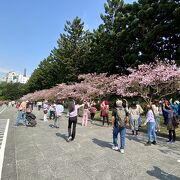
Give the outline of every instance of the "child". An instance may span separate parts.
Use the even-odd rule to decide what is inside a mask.
[[[50,121],[52,118],[54,121],[55,117],[55,112],[56,108],[55,110],[56,105],[55,104],[51,104],[49,108],[49,114],[50,112],[49,117]]]
[[[87,126],[88,116],[89,112],[88,108],[88,104],[86,103],[84,106],[83,116],[82,121],[82,126],[85,125],[83,126]]]

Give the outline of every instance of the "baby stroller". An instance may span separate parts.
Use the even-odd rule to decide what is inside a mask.
[[[33,113],[29,112],[26,112],[26,118],[27,122],[26,125],[31,127],[35,127],[37,123],[35,119],[36,119],[36,117]]]

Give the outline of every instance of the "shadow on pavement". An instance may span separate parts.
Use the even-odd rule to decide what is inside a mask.
[[[145,140],[140,137],[142,136],[138,136],[132,135],[128,133],[126,133],[126,138],[130,140],[131,141],[132,140],[138,142],[142,144],[145,144],[147,142]]]
[[[110,142],[105,141],[94,138],[93,137],[92,142],[100,146],[101,147],[106,147],[111,149],[112,147],[112,143]]]
[[[157,145],[156,145],[159,151],[165,154],[168,154],[173,153],[179,156],[180,156],[179,149],[178,151],[179,147],[178,143],[176,144],[177,143],[172,144],[168,144],[166,141],[167,139],[160,137],[157,136]],[[131,133],[127,132],[126,134],[126,138],[130,140],[131,141],[135,141],[137,142],[145,145],[146,141],[147,143],[148,138],[147,134],[138,136],[131,135]],[[166,148],[167,149],[162,149],[162,148]]]
[[[56,136],[60,137],[67,141],[67,137],[66,134],[56,133]]]
[[[54,128],[54,125],[53,124],[49,124],[49,127]]]
[[[82,126],[82,123],[78,122],[77,121],[77,125]]]
[[[169,154],[173,153],[179,156],[180,156],[180,154],[178,150],[178,148],[171,147],[170,149],[168,146],[168,149],[164,150],[159,149],[159,151],[165,154]]]
[[[90,124],[97,126],[103,127],[103,125],[94,121]]]
[[[147,175],[148,173],[149,175],[157,178],[161,180],[167,180],[165,179],[169,180],[167,179],[172,180],[179,180],[180,178],[176,176],[169,174],[164,171],[163,171],[159,168],[155,166],[154,165],[154,169],[150,171],[147,171]]]

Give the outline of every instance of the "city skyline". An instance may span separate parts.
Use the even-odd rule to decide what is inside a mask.
[[[25,68],[23,73],[19,73],[15,71],[9,71],[9,72],[2,75],[2,77],[0,77],[0,82],[14,83],[18,83],[16,82],[20,83],[25,84],[28,80],[30,77],[26,74],[26,70]]]

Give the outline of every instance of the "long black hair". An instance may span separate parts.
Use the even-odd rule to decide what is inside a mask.
[[[70,102],[69,100],[68,109],[70,113],[74,111],[75,109],[75,104],[74,100],[71,100]]]

